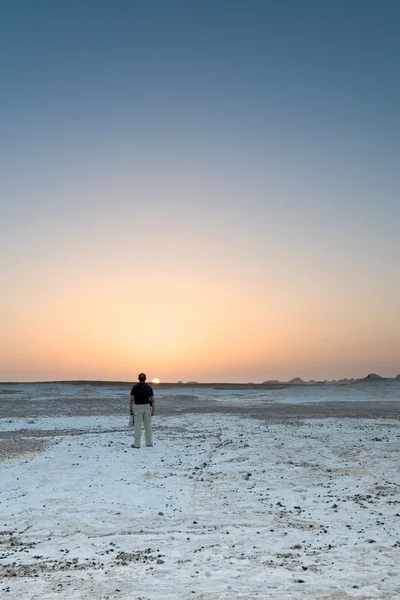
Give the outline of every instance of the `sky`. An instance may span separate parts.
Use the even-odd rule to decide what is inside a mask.
[[[333,379],[364,376],[373,371],[387,377],[400,374],[400,235],[400,75],[400,3],[395,0],[210,0],[116,0],[54,1],[3,0],[0,4],[0,192],[1,213],[0,381],[31,381],[76,379],[135,380],[140,370],[159,380],[257,382],[273,379]]]

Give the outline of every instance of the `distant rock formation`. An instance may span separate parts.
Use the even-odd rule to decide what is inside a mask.
[[[384,378],[374,373],[370,373],[372,374],[368,374],[365,378],[361,379],[361,381],[378,380],[383,380]]]
[[[294,378],[287,383],[291,384],[295,384],[297,385],[306,383],[301,379],[302,378],[297,377],[295,378]]]
[[[277,384],[281,382],[278,380],[268,380],[261,383],[264,385],[273,384]]]
[[[399,379],[400,379],[400,374],[398,374],[395,378],[396,380]]]

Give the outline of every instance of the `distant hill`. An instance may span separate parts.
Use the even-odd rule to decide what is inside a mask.
[[[287,383],[292,384],[297,384],[295,385],[305,384],[305,383],[301,378],[297,377],[295,378],[294,378]]]
[[[377,380],[382,380],[386,379],[377,374],[373,373],[370,373],[372,374],[368,374],[365,378],[363,378],[358,381],[368,381],[372,380],[379,381]]]

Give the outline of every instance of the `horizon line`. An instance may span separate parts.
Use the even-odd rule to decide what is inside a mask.
[[[195,380],[183,381],[162,381],[155,383],[149,381],[148,383],[156,386],[169,385],[177,385],[181,386],[196,385],[202,386],[229,385],[238,385],[245,386],[252,385],[257,386],[290,385],[338,383],[345,382],[349,383],[362,381],[399,380],[400,374],[390,377],[384,376],[374,373],[370,373],[364,377],[346,377],[338,379],[327,379],[315,380],[317,379],[304,380],[300,377],[295,377],[288,380],[278,380],[272,379],[259,382],[244,382],[214,381],[204,382]],[[12,385],[19,384],[112,384],[131,385],[133,380],[113,380],[91,379],[61,379],[57,380],[41,380],[19,381],[0,381],[0,384]]]

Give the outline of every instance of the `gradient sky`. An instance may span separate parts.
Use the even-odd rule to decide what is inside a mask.
[[[389,377],[400,373],[400,116],[400,3],[396,0],[131,0],[61,1],[2,0],[0,7],[0,194],[1,210],[0,381],[72,379],[134,380],[140,370],[163,381],[251,381],[359,377],[373,371]]]

